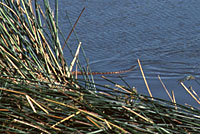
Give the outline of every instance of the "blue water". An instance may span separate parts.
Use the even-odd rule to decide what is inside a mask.
[[[71,1],[63,0],[59,0],[59,25],[63,34],[67,36],[71,29],[68,17],[70,17],[72,24],[74,24],[81,11],[84,7],[86,8],[77,25],[76,30],[79,39],[82,43],[84,49],[89,60],[90,66],[93,71],[114,71],[128,68],[133,65],[137,65],[137,60],[139,57],[143,68],[153,95],[153,96],[162,98],[169,99],[157,77],[159,74],[169,91],[174,90],[177,102],[183,104],[187,103],[199,107],[199,106],[181,86],[177,81],[189,75],[194,75],[198,81],[200,74],[200,38],[200,1],[194,0],[122,0],[75,0]],[[137,88],[138,92],[148,94],[139,69],[138,67],[133,71],[122,75],[125,80],[132,86]],[[75,52],[78,42],[76,37],[73,33],[68,43]],[[199,85],[192,81],[184,83],[189,87],[190,85],[200,94]],[[66,47],[64,53],[67,60],[70,61],[71,57]],[[121,83],[117,76],[106,76],[115,81]],[[103,83],[101,77],[96,77],[96,82]],[[53,8],[54,3],[51,4]]]

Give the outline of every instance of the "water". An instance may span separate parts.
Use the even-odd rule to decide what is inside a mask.
[[[185,76],[192,75],[199,79],[200,69],[200,15],[199,17],[200,9],[200,1],[192,0],[150,0],[123,0],[72,0],[74,1],[59,0],[59,25],[64,35],[67,36],[70,31],[69,21],[67,18],[67,13],[70,17],[72,23],[74,23],[84,6],[86,8],[77,25],[76,31],[81,42],[83,42],[83,46],[88,58],[93,71],[113,71],[128,68],[133,65],[137,65],[137,59],[139,58],[143,67],[146,76],[153,95],[160,98],[169,99],[157,77],[159,74],[169,91],[174,90],[177,102],[182,104],[186,103],[200,107],[185,91],[178,82],[178,80],[184,78]],[[139,92],[148,94],[138,67],[134,71],[122,75],[123,77],[131,86],[135,86]],[[73,34],[69,41],[70,46],[75,49],[77,45],[76,36]],[[199,93],[199,86],[193,82],[186,82],[187,86],[191,85]],[[115,76],[106,76],[115,81],[122,82]],[[65,50],[65,57],[69,60],[69,55],[66,47]],[[100,77],[96,77],[97,82],[102,83],[102,79]]]

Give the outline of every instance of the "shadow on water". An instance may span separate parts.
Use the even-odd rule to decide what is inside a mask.
[[[169,1],[163,1],[151,0],[153,1],[129,0],[124,1],[116,0],[94,0],[90,1],[86,0],[80,0],[68,1],[62,0],[59,4],[59,17],[60,15],[59,25],[61,28],[64,35],[68,35],[70,27],[67,15],[69,15],[73,24],[75,22],[83,7],[87,7],[81,18],[76,28],[76,31],[81,42],[83,42],[83,46],[89,60],[92,70],[101,72],[121,70],[128,68],[133,65],[137,65],[137,59],[140,59],[146,76],[154,96],[169,99],[158,79],[157,76],[160,75],[169,90],[174,90],[177,102],[182,104],[186,103],[198,106],[184,90],[178,82],[178,80],[188,75],[192,75],[199,79],[200,69],[200,19],[199,15],[200,9],[198,5],[200,5],[200,1],[181,1],[177,0]],[[136,68],[136,70],[122,75],[126,81],[137,88],[140,93],[147,93],[139,68]],[[68,42],[72,48],[76,49],[77,43],[75,35],[73,34]],[[120,82],[117,76],[107,76],[116,81]],[[195,89],[200,87],[194,83],[189,82],[188,86],[191,84]],[[96,82],[102,83],[102,79],[98,76],[96,76]],[[67,59],[69,56],[67,50],[64,51]]]

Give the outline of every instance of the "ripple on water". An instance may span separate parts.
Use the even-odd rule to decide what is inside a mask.
[[[192,1],[182,1],[178,0],[164,1],[154,0],[148,1],[134,0],[94,0],[90,1],[82,0],[76,0],[70,1],[62,0],[59,11],[62,16],[60,26],[64,34],[68,35],[70,27],[67,20],[66,13],[67,10],[70,15],[73,24],[84,6],[86,9],[81,18],[76,28],[80,41],[82,41],[84,49],[91,64],[92,69],[95,71],[113,71],[128,68],[133,65],[137,65],[137,59],[139,58],[142,64],[146,76],[151,79],[155,89],[157,89],[156,82],[158,74],[168,81],[167,83],[171,86],[173,85],[171,79],[175,80],[183,77],[186,75],[191,75],[200,76],[200,18],[199,14],[200,10],[199,5],[200,5],[200,1],[190,0]],[[142,77],[138,67],[134,71],[124,74],[125,79],[142,88],[144,88],[141,81]],[[76,48],[77,43],[72,41],[76,39],[74,33],[70,38],[70,46]],[[175,83],[173,88],[179,89]],[[67,58],[68,53],[65,53]]]

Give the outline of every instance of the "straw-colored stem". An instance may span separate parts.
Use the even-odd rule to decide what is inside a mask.
[[[152,99],[153,101],[153,97],[149,87],[145,76],[141,65],[140,62],[139,58],[138,61],[138,63],[140,68],[141,74],[142,72],[142,76],[144,80],[146,86],[150,96]]]
[[[180,83],[183,87],[191,96],[199,105],[200,103],[200,102],[190,91],[184,84],[185,83],[181,82]]]
[[[38,113],[37,112],[35,108],[30,100],[28,95],[25,95],[25,96],[28,101],[28,102],[32,109],[34,113]]]
[[[47,114],[49,114],[49,112],[45,109],[38,103],[33,99],[29,96],[27,97],[34,103]]]
[[[176,101],[174,91],[172,90],[173,104],[174,102],[175,108],[176,109],[177,109],[176,105]]]
[[[127,110],[141,118],[148,122],[153,124],[154,122],[152,120],[148,119],[134,111],[129,108],[125,107],[127,106],[122,106],[123,108]]]
[[[82,43],[80,41],[79,44],[74,57],[72,61],[70,66],[69,71],[72,72],[72,70],[76,60],[77,60],[79,54],[80,48]]]
[[[86,116],[87,119],[91,122],[97,127],[100,129],[102,128],[96,123],[97,121],[93,118],[89,116]]]
[[[173,100],[171,96],[168,91],[168,90],[165,85],[161,79],[159,75],[158,74],[158,79],[159,79],[162,85],[169,97],[172,102],[173,102]]]
[[[116,84],[115,86],[121,89],[130,94],[131,94],[133,93],[129,91],[124,88],[120,85]]]
[[[13,120],[13,121],[18,123],[22,123],[21,124],[29,126],[35,128],[44,132],[44,133],[51,134],[51,133],[45,130],[40,127],[27,122],[16,119]]]
[[[65,118],[53,125],[50,127],[54,127],[53,128],[63,122],[70,119],[76,115],[77,115],[81,112],[79,111],[77,112],[76,113],[69,116]]]

